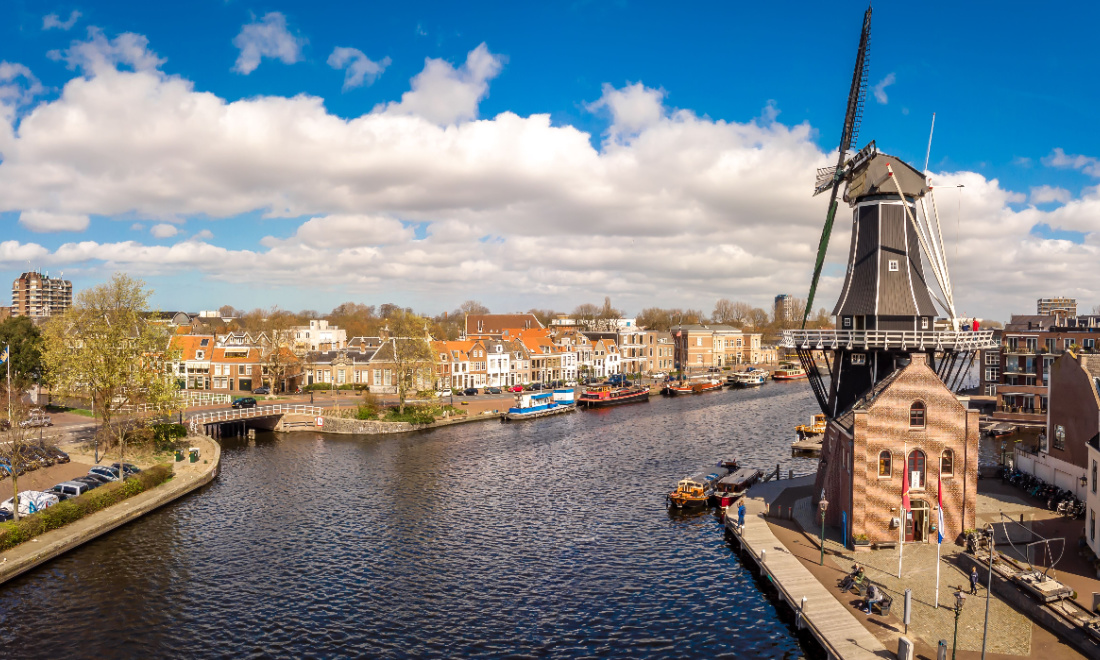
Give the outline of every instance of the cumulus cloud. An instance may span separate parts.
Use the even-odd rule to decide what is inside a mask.
[[[1073,169],[1081,171],[1093,177],[1100,177],[1100,160],[1094,157],[1081,155],[1066,154],[1064,150],[1060,147],[1052,150],[1052,153],[1040,160],[1043,164],[1049,167],[1065,169]]]
[[[89,76],[111,73],[121,66],[140,72],[151,72],[161,66],[165,61],[148,48],[148,40],[145,36],[132,33],[123,33],[112,39],[108,39],[101,30],[93,26],[88,28],[88,38],[83,41],[73,41],[69,48],[63,51],[57,50],[50,51],[47,55],[53,60],[65,62],[70,70],[80,69]]]
[[[73,10],[65,21],[61,21],[58,14],[54,13],[49,14],[43,17],[43,23],[42,30],[58,29],[66,31],[73,27],[82,15],[78,10]]]
[[[402,114],[415,115],[437,124],[448,125],[477,118],[479,102],[488,94],[488,81],[497,76],[503,65],[502,59],[489,51],[487,45],[483,43],[468,53],[465,63],[457,69],[445,60],[429,58],[425,59],[425,68],[411,80],[411,90],[403,94],[400,102],[392,102],[385,107],[385,111],[394,115]]]
[[[886,92],[886,88],[892,85],[896,82],[896,77],[895,73],[891,72],[878,83],[874,86],[873,91],[875,98],[879,104],[888,104],[888,97]]]
[[[1032,204],[1041,204],[1055,202],[1064,204],[1072,199],[1072,193],[1064,188],[1046,185],[1036,187],[1032,187],[1030,193],[1030,200]]]
[[[159,223],[150,228],[150,234],[157,238],[167,238],[175,236],[179,233],[179,229],[175,225],[164,223]]]
[[[277,59],[286,64],[294,64],[302,59],[302,49],[306,43],[305,39],[294,36],[288,29],[285,16],[279,12],[268,12],[261,20],[246,24],[242,28],[241,32],[234,38],[233,44],[241,51],[232,70],[247,76],[258,67],[264,57]]]
[[[656,304],[708,308],[717,297],[739,298],[764,307],[777,292],[805,295],[825,214],[824,200],[810,196],[815,170],[836,160],[817,146],[813,126],[782,124],[774,104],[747,122],[717,120],[666,106],[664,91],[637,83],[605,88],[590,109],[609,113],[609,138],[594,147],[589,134],[540,114],[522,117],[510,112],[478,120],[477,107],[503,63],[482,44],[458,67],[430,58],[401,100],[349,119],[331,115],[320,98],[263,96],[230,102],[143,62],[159,61],[143,41],[119,42],[94,34],[75,47],[83,74],[67,82],[56,99],[40,100],[15,131],[12,117],[0,117],[0,212],[18,212],[22,223],[39,231],[82,230],[91,214],[164,223],[199,215],[205,223],[246,213],[285,218],[247,234],[233,230],[236,250],[217,245],[208,229],[168,246],[132,241],[78,241],[51,248],[15,241],[0,242],[0,263],[123,269],[141,276],[198,272],[210,280],[281,287],[288,302],[320,307],[327,286],[332,296],[432,301],[446,309],[475,291],[487,301],[504,300],[511,309],[540,305],[566,307],[607,294],[628,310]],[[1079,298],[1100,297],[1100,287],[1080,278],[1100,257],[1100,191],[1093,188],[1049,211],[1019,204],[1028,198],[974,172],[934,172],[934,179],[966,185],[935,190],[960,312],[986,316],[1020,310],[1020,300],[1071,284]],[[818,306],[832,306],[848,252],[850,211],[840,210]],[[1037,223],[1086,234],[1084,242],[1044,239],[1029,234]],[[1060,159],[1084,169],[1091,162],[1057,151]],[[1031,203],[1043,197],[1063,193],[1033,191]]]
[[[19,222],[29,230],[42,233],[71,231],[76,232],[85,230],[89,226],[90,220],[88,215],[78,214],[56,213],[34,210],[21,212]]]
[[[591,113],[606,108],[611,114],[612,122],[609,132],[613,135],[632,135],[658,123],[664,116],[663,100],[665,95],[664,90],[647,88],[640,82],[628,85],[620,90],[607,83],[603,85],[601,98],[585,106]],[[768,106],[774,110],[774,105]]]
[[[12,63],[5,61],[0,61],[0,105],[17,107],[28,104],[37,96],[43,93],[45,89],[39,81],[27,67],[19,63]]]
[[[366,84],[371,86],[387,67],[391,64],[391,60],[388,56],[377,62],[370,59],[360,50],[347,47],[336,47],[330,55],[327,62],[330,67],[345,70],[345,77],[343,87],[343,92]]]

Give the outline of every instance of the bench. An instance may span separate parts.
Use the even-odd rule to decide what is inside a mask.
[[[879,592],[883,599],[873,604],[872,611],[884,616],[889,614],[892,604],[892,597],[881,584],[876,584]],[[858,588],[859,597],[865,602],[868,598],[869,588],[873,581],[866,579],[852,588]]]
[[[875,549],[894,549],[898,546],[896,541],[889,541],[887,542],[879,542],[875,543]]]

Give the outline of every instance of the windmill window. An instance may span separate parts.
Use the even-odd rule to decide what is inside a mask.
[[[852,318],[847,316],[843,318],[843,327],[846,328],[851,328],[852,322]]]
[[[866,354],[860,353],[855,353],[851,355],[851,364],[856,365],[862,365],[866,364]]]
[[[879,455],[879,468],[878,477],[888,477],[892,476],[891,456],[889,451],[882,451]]]
[[[927,317],[922,317],[921,322],[921,328],[925,330],[927,330],[929,326],[929,321]]]
[[[898,260],[888,260],[888,268],[890,272],[895,272],[899,271],[899,264]]]
[[[911,489],[923,489],[925,481],[926,456],[922,450],[914,450],[908,457],[909,485]]]
[[[910,428],[923,428],[925,425],[925,415],[926,409],[923,403],[918,401],[918,402],[913,403],[910,409]]]

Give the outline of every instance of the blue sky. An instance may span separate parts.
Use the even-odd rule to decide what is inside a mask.
[[[607,295],[630,312],[651,305],[709,308],[722,296],[763,305],[778,292],[805,295],[825,201],[809,197],[813,168],[833,160],[864,6],[859,2],[790,6],[730,3],[498,3],[314,4],[199,1],[180,6],[126,2],[73,3],[7,2],[0,9],[0,97],[13,137],[0,140],[1,223],[0,275],[37,267],[71,276],[77,288],[97,283],[117,268],[149,279],[163,308],[280,306],[326,310],[344,301],[396,302],[434,313],[475,297],[498,311],[543,307],[566,309]],[[1030,310],[1037,295],[1076,294],[1087,308],[1100,302],[1100,288],[1078,276],[1096,262],[1098,134],[1092,129],[1098,57],[1091,45],[1098,10],[1090,4],[1052,13],[1030,3],[925,3],[917,21],[911,5],[882,4],[874,9],[869,99],[859,139],[922,166],[932,112],[937,123],[929,167],[935,182],[968,186],[940,197],[941,213],[957,222],[953,277],[961,312],[997,318]],[[820,299],[831,306],[848,237],[838,226]],[[366,67],[365,77],[349,80],[347,62]]]

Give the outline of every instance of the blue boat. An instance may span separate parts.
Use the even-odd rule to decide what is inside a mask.
[[[576,409],[573,389],[556,389],[551,392],[525,392],[516,396],[516,405],[512,407],[502,415],[502,419],[510,421],[535,418],[572,411]]]

